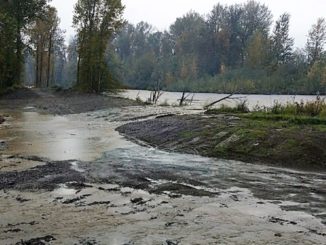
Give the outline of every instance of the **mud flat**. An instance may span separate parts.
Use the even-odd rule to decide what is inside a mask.
[[[115,96],[109,96],[80,93],[72,91],[64,91],[58,92],[44,91],[37,89],[20,89],[11,94],[0,97],[0,107],[3,107],[7,109],[12,109],[35,108],[39,112],[60,115],[73,114],[86,112],[110,108],[119,108],[127,106],[139,105],[137,102]]]
[[[0,228],[0,240],[2,244],[217,244],[247,244],[251,243],[266,244],[291,244],[295,243],[306,244],[323,244],[325,240],[325,226],[316,218],[304,212],[282,210],[279,205],[294,205],[295,203],[284,201],[263,200],[256,198],[249,189],[234,187],[223,189],[209,187],[180,174],[174,174],[170,168],[162,173],[155,173],[153,168],[141,171],[128,172],[123,164],[102,159],[102,161],[89,163],[79,163],[78,172],[72,161],[56,162],[45,162],[41,159],[24,159],[17,156],[6,159],[8,165],[22,164],[36,167],[20,171],[2,171],[0,175],[0,209],[1,213]],[[98,167],[105,161],[106,165],[104,169]],[[111,173],[106,175],[105,170]]]
[[[13,107],[7,106],[8,100],[0,102],[0,112],[9,115],[0,127],[0,137],[7,145],[0,149],[0,244],[213,244],[324,244],[326,237],[325,231],[326,217],[326,175],[322,173],[304,172],[234,161],[202,157],[198,155],[176,153],[158,150],[145,143],[134,138],[135,144],[122,137],[115,129],[123,124],[134,122],[138,125],[144,121],[148,126],[148,120],[167,120],[176,117],[185,118],[198,116],[183,116],[186,110],[178,108],[145,107],[129,102],[106,105],[108,99],[89,96],[95,100],[106,100],[98,110],[86,107],[80,99],[75,99],[75,106],[72,98],[65,99],[56,94],[33,92],[20,101],[12,101]],[[203,125],[207,120],[202,117],[201,121],[177,120],[189,129]],[[169,141],[174,128],[170,125],[167,131],[157,131]],[[45,100],[57,101],[57,105],[46,104],[47,110],[37,105]],[[232,125],[239,121],[235,117],[226,120]],[[147,134],[158,126],[143,129]],[[89,112],[79,113],[76,108],[82,108]],[[50,111],[57,115],[43,114]]]

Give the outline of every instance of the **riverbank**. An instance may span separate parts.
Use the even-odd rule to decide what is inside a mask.
[[[73,91],[62,91],[58,92],[48,91],[44,91],[37,89],[30,89],[24,88],[0,97],[0,107],[6,108],[7,110],[14,109],[32,108],[41,113],[60,115],[75,114],[104,109],[113,108],[120,108],[122,107],[140,105],[136,101],[108,95],[104,96],[104,95],[81,93]]]
[[[146,106],[120,106],[136,103],[126,100],[93,95],[83,97],[68,91],[66,95],[31,90],[25,99],[2,99],[1,113],[5,115],[6,122],[0,126],[0,138],[5,144],[0,149],[0,243],[7,244],[190,244],[241,244],[266,243],[281,244],[287,243],[324,244],[326,219],[325,212],[325,174],[293,171],[284,169],[184,154],[171,153],[132,143],[114,130],[127,122],[134,122],[160,117],[156,120],[178,117],[191,119],[177,122],[194,127],[196,115],[180,116],[186,113],[195,113],[190,108]],[[91,102],[103,106],[101,110],[89,111]],[[235,116],[225,119],[229,126],[239,121]],[[201,114],[202,123],[210,121]],[[169,141],[169,133],[160,132]],[[71,111],[78,114],[62,115]],[[198,122],[197,128],[203,126]],[[80,110],[87,113],[76,113]],[[148,130],[142,127],[141,132]]]
[[[283,120],[268,120],[234,114],[227,114],[207,115],[199,114],[197,115],[179,115],[138,122],[134,122],[121,126],[117,130],[121,133],[132,139],[137,139],[164,150],[188,153],[211,157],[236,160],[247,162],[263,164],[268,164],[273,166],[313,171],[326,171],[326,125],[302,125]]]

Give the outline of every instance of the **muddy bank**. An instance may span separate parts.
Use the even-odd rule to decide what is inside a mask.
[[[138,105],[138,103],[134,101],[114,96],[80,93],[72,91],[63,91],[59,92],[45,91],[38,89],[30,89],[24,88],[7,95],[0,97],[0,108],[2,107],[8,110],[21,108],[30,108],[40,112],[59,115],[74,114],[110,108],[119,108],[129,106]]]
[[[53,191],[64,184],[72,188],[83,189],[91,186],[85,183],[98,184],[114,184],[123,187],[146,190],[150,193],[161,194],[166,192],[173,193],[170,197],[181,197],[181,195],[202,196],[215,196],[220,194],[218,193],[197,189],[193,186],[205,186],[204,183],[194,180],[180,174],[174,173],[174,169],[168,168],[159,172],[144,166],[144,171],[130,171],[122,164],[116,161],[104,159],[93,162],[63,161],[51,161],[37,157],[15,156],[0,156],[1,163],[0,166],[0,190],[33,191],[38,191],[42,190],[49,191]],[[154,186],[151,180],[162,180],[163,178],[167,182],[158,183]],[[100,164],[105,164],[106,167],[100,171],[98,169]],[[134,200],[134,203],[142,202],[142,200]],[[71,203],[79,200],[75,198]]]
[[[302,173],[231,161],[218,160],[191,155],[170,153],[140,146],[125,140],[113,129],[126,122],[168,114],[160,108],[127,107],[63,116],[44,115],[34,112],[24,111],[11,118],[1,128],[4,138],[8,138],[8,147],[0,155],[0,244],[168,244],[284,244],[289,243],[312,244],[323,244],[325,237],[325,175],[313,173]],[[237,118],[231,118],[231,123],[237,122]],[[69,160],[77,157],[84,160]],[[190,129],[192,125],[183,125]],[[171,114],[171,107],[167,109]]]
[[[210,157],[238,160],[248,162],[263,163],[283,167],[307,170],[317,170],[326,171],[326,128],[324,125],[313,126],[303,125],[293,125],[282,122],[270,122],[253,120],[232,115],[217,115],[213,116],[203,115],[179,115],[138,122],[134,122],[121,126],[117,130],[121,133],[132,139],[137,139],[164,150],[197,154]]]
[[[124,157],[124,153],[130,155],[141,151],[136,145],[133,151],[122,150],[109,152],[97,161],[89,162],[58,161],[54,162],[37,157],[9,156],[3,158],[0,180],[0,208],[1,214],[0,225],[0,241],[5,244],[155,244],[269,244],[299,243],[304,244],[323,244],[326,235],[321,220],[314,217],[293,207],[296,203],[291,198],[285,202],[283,196],[279,201],[257,198],[255,194],[246,188],[234,187],[234,183],[223,182],[222,177],[216,177],[213,170],[203,166],[197,167],[181,162],[181,157],[169,158],[169,164],[162,162],[153,163],[152,157],[141,161],[136,158]],[[272,195],[274,200],[280,195],[286,195],[290,192],[276,194],[277,190],[285,186],[283,184],[274,188],[276,192]],[[323,176],[304,176],[302,180],[315,180]],[[150,154],[150,150],[143,150],[145,155]],[[193,157],[194,163],[201,159]],[[282,207],[292,207],[290,211]],[[167,157],[171,154],[161,152]],[[280,173],[276,176],[281,176],[286,173]],[[225,177],[225,173],[221,170],[221,174]]]
[[[141,146],[128,141],[113,129],[129,121],[147,120],[160,114],[160,119],[175,118],[166,114],[185,112],[185,108],[170,108],[134,106],[110,108],[106,110],[61,116],[39,113],[35,101],[43,102],[45,97],[50,100],[60,100],[60,95],[46,93],[35,90],[36,96],[26,107],[26,98],[16,103],[24,109],[9,110],[10,116],[0,128],[0,135],[8,144],[0,154],[0,244],[208,244],[324,244],[325,237],[326,211],[325,174],[301,172],[244,163],[162,151],[147,146]],[[193,129],[192,120],[177,120],[187,129]],[[229,125],[235,125],[239,120],[235,117],[224,119]],[[203,118],[196,127],[200,127],[207,119]],[[170,128],[162,136],[170,137],[168,131],[174,131]],[[76,99],[76,103],[84,103],[80,100]],[[74,108],[70,103],[68,109]],[[60,114],[66,110],[59,109]]]

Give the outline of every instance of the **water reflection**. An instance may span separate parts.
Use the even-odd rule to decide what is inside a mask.
[[[11,117],[10,122],[10,126],[3,130],[0,130],[0,138],[5,139],[8,144],[8,148],[5,152],[9,154],[35,155],[53,160],[68,160],[72,159],[88,161],[93,160],[101,156],[102,152],[106,150],[111,149],[122,144],[122,139],[114,130],[110,125],[95,121],[90,121],[85,117],[79,115],[65,116],[58,116],[44,115],[34,112],[10,112]]]

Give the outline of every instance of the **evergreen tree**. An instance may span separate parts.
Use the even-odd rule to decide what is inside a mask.
[[[320,60],[324,51],[324,47],[326,42],[326,22],[324,18],[319,18],[316,24],[312,26],[312,28],[309,33],[307,42],[306,47],[308,58],[309,63],[312,65],[317,61]]]
[[[274,59],[276,64],[285,64],[291,61],[291,59],[293,55],[293,51],[294,39],[289,37],[289,33],[290,15],[284,12],[276,22],[275,28],[273,32],[272,39],[272,50]]]

